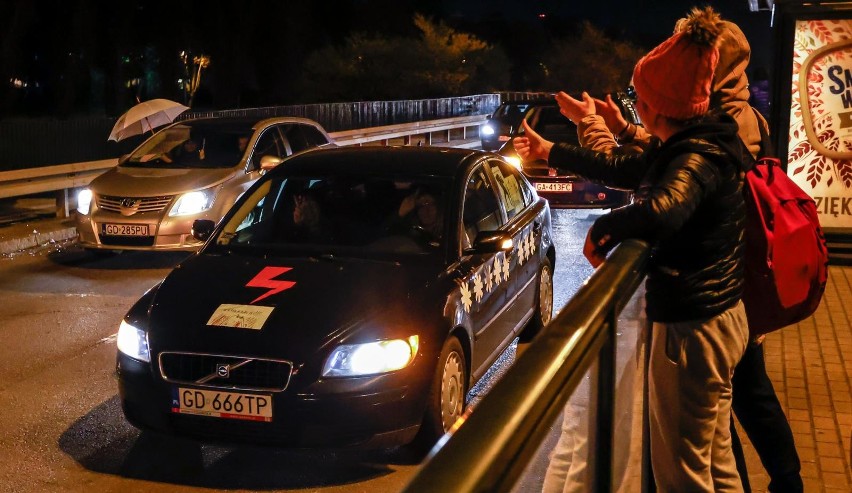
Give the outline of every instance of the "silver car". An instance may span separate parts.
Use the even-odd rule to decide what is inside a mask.
[[[239,117],[190,119],[175,123],[157,132],[127,156],[121,159],[119,165],[94,179],[89,186],[78,193],[76,221],[80,245],[92,251],[126,250],[195,251],[203,244],[191,236],[191,226],[196,219],[219,220],[241,195],[267,170],[279,164],[288,156],[318,147],[333,145],[330,137],[318,123],[304,118],[284,117],[263,119]]]

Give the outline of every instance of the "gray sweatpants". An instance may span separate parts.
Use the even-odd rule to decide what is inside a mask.
[[[652,468],[659,492],[743,492],[731,447],[730,425],[733,370],[743,354],[749,337],[744,307],[741,302],[734,307],[711,319],[674,323],[653,323],[649,377],[650,439]]]

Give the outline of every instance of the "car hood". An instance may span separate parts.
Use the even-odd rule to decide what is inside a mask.
[[[433,261],[419,261],[405,264],[354,259],[322,259],[201,254],[189,259],[170,273],[158,289],[149,311],[149,343],[153,353],[168,350],[247,355],[303,361],[327,346],[342,341],[355,342],[413,335],[412,322],[427,312],[440,314],[442,305],[434,293],[440,269]]]
[[[119,166],[108,171],[99,176],[91,182],[90,187],[95,193],[103,195],[128,196],[147,196],[172,195],[210,187],[219,184],[235,173],[233,168],[213,169],[141,168],[125,167]]]

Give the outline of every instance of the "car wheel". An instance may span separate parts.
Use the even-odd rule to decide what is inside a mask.
[[[443,346],[431,387],[424,419],[416,440],[419,445],[429,448],[445,433],[449,430],[462,415],[464,411],[467,392],[468,376],[465,354],[457,337],[451,335]]]
[[[541,331],[541,329],[549,323],[552,317],[553,305],[553,284],[552,269],[550,261],[547,257],[543,257],[539,272],[536,293],[536,300],[537,306],[531,319],[521,333],[519,338],[521,342],[528,342]]]

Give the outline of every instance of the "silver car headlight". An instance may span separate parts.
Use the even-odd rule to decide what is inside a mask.
[[[119,351],[135,359],[150,363],[150,356],[146,332],[122,320],[120,324],[117,336],[117,347]]]
[[[494,127],[489,124],[485,124],[481,126],[480,132],[485,136],[490,136],[495,134],[495,130]]]
[[[334,349],[326,361],[322,372],[322,376],[335,377],[347,377],[368,375],[384,373],[402,369],[411,363],[418,351],[419,345],[419,337],[415,335],[405,339],[398,339],[359,344],[341,345]]]
[[[212,205],[216,193],[216,189],[210,189],[190,192],[182,195],[180,197],[170,211],[168,216],[178,216],[196,214],[209,209]]]
[[[86,216],[89,212],[91,203],[93,196],[91,189],[86,188],[79,191],[77,195],[77,211],[81,214]]]

